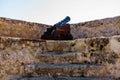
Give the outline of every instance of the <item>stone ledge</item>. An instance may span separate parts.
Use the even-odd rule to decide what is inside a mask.
[[[6,49],[8,45],[12,50],[13,45],[18,45],[25,47],[26,46],[27,48],[28,46],[31,47],[35,48],[33,47],[41,48],[41,45],[44,49],[44,51],[51,52],[49,51],[55,52],[53,51],[60,52],[84,52],[97,51],[114,52],[119,54],[120,50],[120,35],[117,36],[109,37],[90,38],[83,39],[79,39],[64,41],[65,40],[61,41],[47,40],[36,39],[38,40],[30,39],[17,38],[11,37],[0,37],[1,42],[0,40],[1,45],[0,48],[5,48],[6,46]],[[17,46],[16,47],[17,50]]]
[[[31,78],[27,77],[14,77],[9,80],[16,80],[14,79],[19,80],[116,80],[113,78],[106,78],[108,77],[102,78],[104,77],[100,78],[90,77],[86,78],[82,77],[29,77]]]

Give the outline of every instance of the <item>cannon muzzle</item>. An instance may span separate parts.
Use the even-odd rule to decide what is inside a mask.
[[[64,25],[68,22],[70,21],[70,17],[68,16],[67,15],[64,19],[59,22],[53,25],[55,26],[52,27],[59,27]]]

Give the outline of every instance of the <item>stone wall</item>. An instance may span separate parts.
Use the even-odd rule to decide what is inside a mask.
[[[98,37],[102,36],[109,37],[115,35],[120,35],[120,16],[112,18],[108,18],[97,20],[91,21],[75,24],[71,24],[71,32],[73,36],[75,39],[78,38],[87,38]]]
[[[116,17],[103,19],[91,21],[74,24],[71,24],[71,34],[73,35],[74,39],[83,38],[99,37],[102,36],[109,37],[115,35],[120,35],[120,16],[118,16]],[[42,34],[45,32],[46,28],[50,27],[51,25],[40,24],[36,23],[29,22],[17,20],[6,18],[0,18],[0,36],[6,36],[26,38],[40,39]]]
[[[17,20],[6,18],[0,18],[0,36],[15,37],[27,38],[36,39],[40,39],[42,34],[45,30],[48,26],[49,28],[49,25],[42,24],[30,22],[23,21]]]

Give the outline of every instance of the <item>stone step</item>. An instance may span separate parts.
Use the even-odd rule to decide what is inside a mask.
[[[97,64],[112,63],[112,64],[115,63],[116,60],[119,59],[120,59],[116,54],[112,54],[108,52],[104,53],[96,51],[90,53],[76,52],[48,52],[41,54],[43,53],[37,53],[34,55],[37,60],[33,63],[47,63],[51,64],[51,63],[55,64],[66,63],[77,63],[77,64],[81,63],[94,64],[92,63]]]
[[[91,59],[87,57],[82,54],[83,53],[77,52],[47,52],[43,54],[36,54],[35,58],[38,59],[34,62],[37,63],[43,63],[54,64],[67,63],[86,63],[84,62],[88,63],[92,63],[94,62],[89,60]]]
[[[25,73],[27,73],[22,76],[35,76],[50,77],[55,77],[59,76],[60,78],[60,76],[64,77],[62,76],[68,77],[72,76],[77,77],[104,77],[108,76],[104,74],[106,74],[106,70],[104,65],[88,64],[36,64],[32,63],[34,64],[26,64],[25,67]]]
[[[116,80],[112,78],[106,78],[108,77],[102,78],[97,77],[99,78],[96,77],[87,77],[89,78],[81,77],[19,77],[21,78],[17,77],[19,78],[15,77],[17,78],[12,78],[9,80]]]

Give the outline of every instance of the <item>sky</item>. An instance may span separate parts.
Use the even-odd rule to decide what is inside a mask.
[[[0,17],[5,17],[14,19],[23,20],[27,21],[40,23],[53,25],[54,24],[61,20],[67,16],[69,16],[71,17],[71,21],[68,23],[76,23],[88,21],[92,20],[105,18],[109,17],[120,16],[120,0],[0,0]]]

